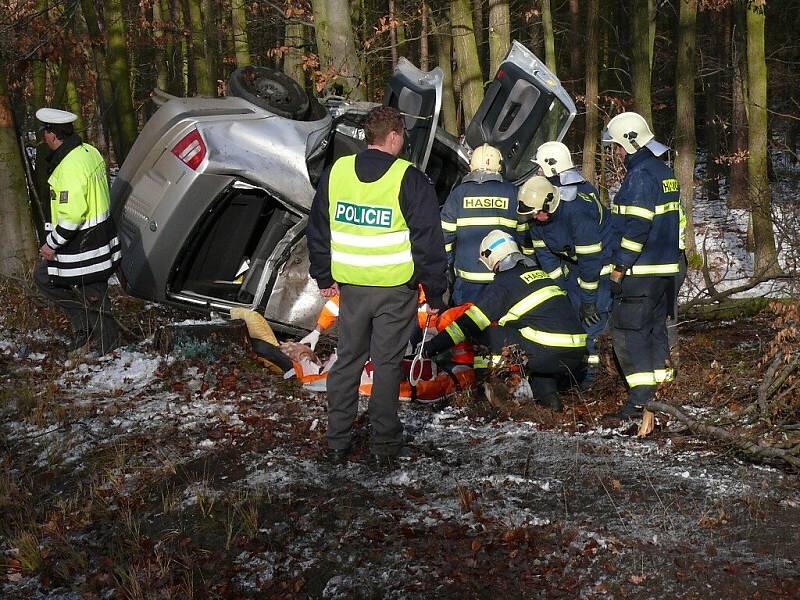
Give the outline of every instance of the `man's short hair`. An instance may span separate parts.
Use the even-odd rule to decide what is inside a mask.
[[[60,141],[64,141],[68,137],[74,134],[74,127],[73,123],[60,123],[56,124],[52,123],[47,123],[42,128],[54,134]]]
[[[369,111],[364,123],[365,136],[367,144],[371,145],[384,143],[390,131],[394,131],[401,134],[404,132],[404,123],[403,118],[399,110],[393,107],[387,106],[379,106]]]

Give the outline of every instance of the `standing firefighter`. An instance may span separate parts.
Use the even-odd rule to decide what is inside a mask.
[[[494,274],[478,259],[481,240],[491,231],[496,229],[517,237],[517,189],[513,184],[503,181],[501,173],[501,153],[495,148],[485,143],[473,151],[470,164],[471,172],[463,178],[463,182],[450,193],[441,211],[441,221],[449,262],[454,268],[455,280],[452,295],[453,304],[461,304],[475,301],[488,283],[494,279]]]
[[[75,134],[73,123],[77,118],[74,113],[44,107],[35,113],[42,125],[43,139],[51,151],[45,159],[49,176],[50,202],[45,208],[47,237],[39,252],[42,259],[34,269],[34,279],[42,294],[63,309],[74,331],[74,337],[67,347],[69,351],[88,345],[101,353],[107,353],[119,345],[118,329],[111,313],[111,306],[107,293],[109,279],[121,257],[120,245],[110,213],[109,189],[105,162],[98,151]]]
[[[479,246],[483,238],[493,229],[506,232],[516,239],[521,228],[517,221],[517,187],[504,181],[501,173],[502,163],[500,150],[485,143],[473,151],[470,163],[471,172],[463,178],[463,182],[450,193],[441,211],[441,223],[444,235],[449,264],[453,267],[455,278],[451,298],[454,305],[475,302],[494,278],[494,273],[479,260]],[[484,370],[500,361],[503,334],[495,325],[484,331],[473,340],[489,350],[488,355],[475,352],[473,362],[475,368]]]
[[[311,276],[315,278],[323,296],[330,298],[340,292],[338,357],[327,379],[329,457],[333,463],[344,463],[351,447],[351,434],[358,407],[358,387],[365,362],[371,358],[374,367],[369,412],[372,429],[372,457],[378,467],[386,468],[410,454],[403,444],[403,426],[398,416],[398,407],[402,357],[416,324],[418,284],[422,284],[432,313],[443,308],[443,296],[446,290],[446,259],[442,234],[438,222],[438,204],[434,189],[427,177],[407,161],[397,158],[404,146],[404,129],[402,115],[392,107],[378,107],[368,113],[364,127],[368,148],[358,154],[340,158],[322,177],[312,204],[307,231]]]
[[[657,384],[672,377],[666,366],[669,353],[666,324],[674,299],[675,277],[679,270],[679,188],[673,172],[660,158],[669,149],[656,140],[643,117],[634,112],[624,112],[610,120],[603,134],[603,143],[613,143],[615,154],[624,161],[627,172],[612,207],[616,245],[612,260],[614,266],[611,276],[614,303],[612,316],[614,349],[629,388],[628,401],[619,414],[623,418],[639,416],[642,410],[654,397]]]
[[[530,258],[525,257],[510,234],[495,229],[480,242],[479,258],[496,276],[475,304],[424,346],[428,356],[433,356],[466,339],[479,335],[493,319],[503,326],[507,344],[517,344],[523,348],[527,356],[527,368],[536,401],[554,410],[562,410],[562,405],[557,392],[581,380],[586,358],[586,335],[563,290]]]
[[[612,231],[609,212],[600,202],[595,192],[579,192],[566,202],[561,195],[565,188],[558,188],[544,177],[536,176],[527,181],[520,191],[519,213],[521,219],[530,219],[529,233],[533,249],[540,264],[556,281],[563,282],[571,302],[578,314],[588,336],[589,366],[584,384],[592,383],[599,361],[595,338],[605,329],[611,309],[611,297],[609,279],[612,244]],[[560,264],[555,274],[550,266]]]

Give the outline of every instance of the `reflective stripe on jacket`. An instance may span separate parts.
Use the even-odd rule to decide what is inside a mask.
[[[615,232],[615,251],[611,262],[617,266],[625,267],[630,276],[670,276],[678,273],[680,222],[681,208],[679,186],[672,170],[660,159],[654,156],[648,148],[644,148],[626,158],[627,173],[616,196],[612,208],[612,220]]]
[[[115,227],[110,215],[110,196],[105,162],[99,152],[89,144],[80,144],[66,155],[55,167],[48,180],[50,187],[50,213],[52,222],[47,225],[49,232],[45,243],[56,251],[55,259],[48,262],[48,273],[53,281],[61,285],[69,285],[106,280],[114,270],[121,257],[121,250]]]
[[[414,264],[411,251],[410,232],[401,210],[399,198],[403,177],[411,163],[399,159],[395,161],[384,175],[376,181],[368,183],[360,181],[355,171],[355,155],[339,158],[331,169],[329,188],[329,212],[331,239],[331,272],[335,281],[346,284],[385,287],[400,285],[410,281],[414,273]]]

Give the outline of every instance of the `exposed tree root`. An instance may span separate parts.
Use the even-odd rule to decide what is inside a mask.
[[[653,401],[648,404],[648,410],[661,412],[671,416],[683,423],[693,432],[709,438],[727,443],[748,456],[760,459],[773,460],[780,460],[800,469],[800,446],[795,446],[790,449],[785,449],[761,446],[751,441],[745,439],[719,427],[702,423],[685,414],[677,408],[668,404],[657,401]]]

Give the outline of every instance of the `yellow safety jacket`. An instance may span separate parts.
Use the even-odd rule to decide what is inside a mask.
[[[329,214],[331,237],[331,276],[338,283],[382,287],[390,287],[404,284],[412,279],[414,271],[409,229],[400,207],[400,192],[403,178],[411,163],[398,158],[382,177],[376,181],[367,183],[359,180],[355,170],[355,155],[339,158],[331,169],[329,184]]]
[[[45,225],[49,232],[45,243],[56,251],[54,260],[48,262],[48,273],[54,282],[63,285],[94,282],[108,279],[121,257],[120,245],[110,213],[110,197],[105,163],[99,152],[89,144],[80,144],[66,155],[55,168],[48,179],[50,187],[50,222]]]

